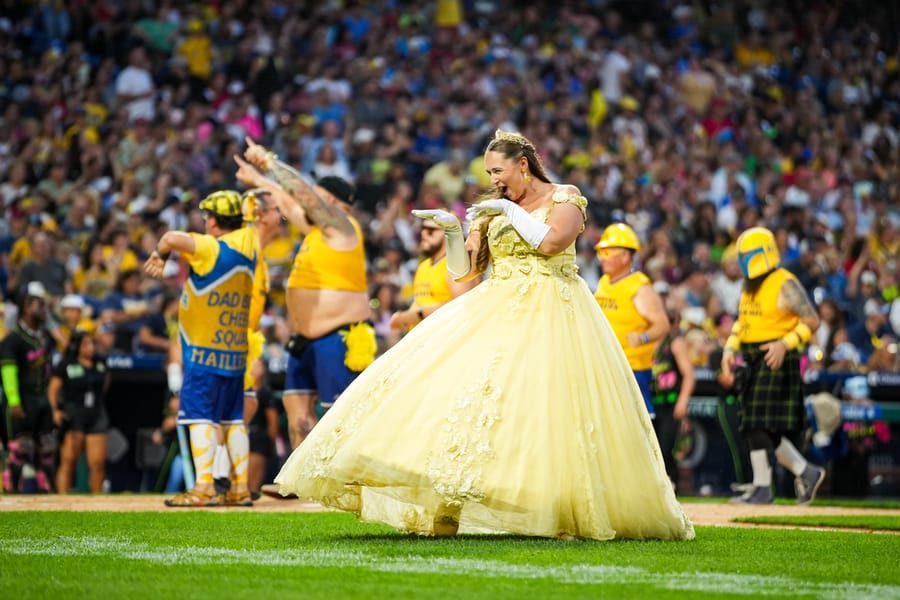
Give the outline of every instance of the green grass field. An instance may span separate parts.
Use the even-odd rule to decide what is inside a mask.
[[[698,527],[695,542],[621,541],[606,542],[564,541],[516,537],[465,536],[437,539],[406,535],[383,526],[360,523],[351,515],[339,513],[274,513],[189,511],[181,512],[0,512],[0,598],[187,598],[391,598],[691,598],[784,597],[807,598],[900,598],[900,536],[842,532]],[[854,516],[851,527],[865,520]]]

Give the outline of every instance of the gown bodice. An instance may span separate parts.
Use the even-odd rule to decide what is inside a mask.
[[[547,255],[529,245],[515,230],[504,215],[498,215],[492,219],[488,227],[488,242],[492,260],[491,278],[508,279],[516,277],[530,277],[534,275],[553,276],[567,278],[576,277],[578,270],[575,260],[576,254],[574,242],[561,252],[554,255]],[[530,213],[534,218],[546,222],[554,205],[564,203],[576,204],[584,212],[587,202],[583,196],[564,191],[557,191],[553,196],[553,205],[540,208]]]

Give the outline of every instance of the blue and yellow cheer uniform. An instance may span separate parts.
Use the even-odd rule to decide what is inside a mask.
[[[184,287],[179,308],[179,327],[185,376],[177,422],[184,424],[241,422],[243,418],[243,378],[247,362],[248,340],[254,276],[257,264],[258,234],[254,228],[241,228],[216,238],[209,235],[192,233],[196,248],[193,254],[184,255],[190,267],[189,275]]]

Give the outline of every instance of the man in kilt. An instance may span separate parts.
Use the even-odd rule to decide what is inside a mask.
[[[769,457],[772,452],[777,461],[795,475],[795,491],[798,504],[807,504],[812,501],[825,476],[825,469],[808,463],[797,448],[805,425],[805,415],[800,367],[801,350],[819,324],[818,315],[804,288],[793,274],[780,266],[780,256],[773,233],[763,227],[754,227],[743,232],[737,242],[739,261],[744,277],[744,285],[740,300],[738,319],[726,343],[722,363],[722,371],[730,374],[735,364],[735,354],[740,353],[749,370],[745,386],[738,392],[743,412],[741,430],[748,444],[753,475],[752,488],[735,502],[766,505],[773,502],[772,473]]]

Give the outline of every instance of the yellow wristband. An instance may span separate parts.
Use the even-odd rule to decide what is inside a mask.
[[[793,350],[810,339],[812,335],[812,331],[810,327],[803,322],[799,322],[791,331],[780,339],[784,343],[788,350]]]
[[[800,322],[794,327],[793,331],[799,339],[799,343],[802,344],[806,343],[811,338],[813,333],[810,327],[806,323]]]
[[[799,335],[793,330],[781,338],[782,343],[783,343],[788,351],[795,349],[800,343]]]

